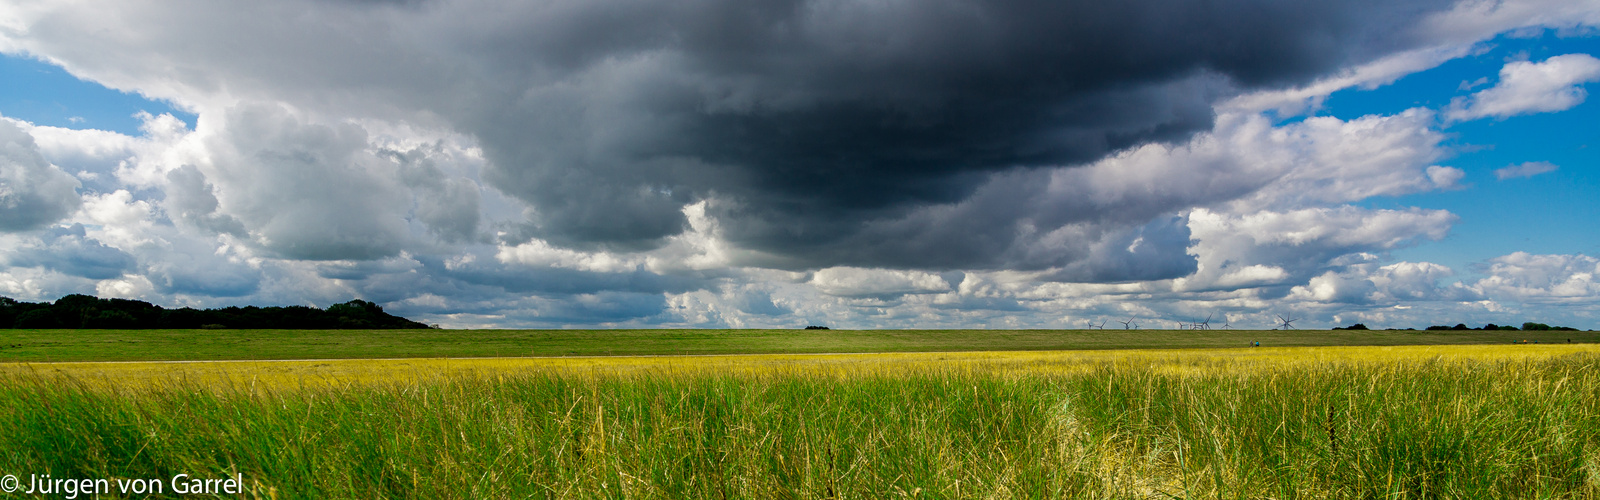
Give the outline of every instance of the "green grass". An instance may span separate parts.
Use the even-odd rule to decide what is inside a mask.
[[[167,478],[180,473],[212,478],[241,473],[262,497],[291,498],[1234,498],[1595,498],[1600,495],[1600,356],[1578,355],[1537,361],[1481,362],[1440,360],[1234,371],[1205,369],[1175,375],[1145,366],[1107,366],[1083,374],[1007,376],[945,370],[839,377],[776,374],[757,376],[657,375],[586,377],[528,373],[502,379],[468,379],[388,386],[272,391],[206,389],[175,384],[153,392],[117,393],[26,377],[0,377],[0,473],[77,478]]]
[[[1600,332],[1442,331],[1345,331],[1311,330],[1266,331],[1095,330],[721,330],[685,329],[677,330],[86,330],[0,330],[0,362],[379,358],[783,353],[1031,350],[1240,347],[1257,340],[1265,346],[1424,345],[1491,344],[1530,340],[1545,343],[1600,343]]]

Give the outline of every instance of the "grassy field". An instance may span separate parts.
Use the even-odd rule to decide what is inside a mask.
[[[321,360],[257,360],[202,362],[108,362],[0,363],[0,375],[79,386],[88,389],[128,392],[158,390],[174,383],[231,391],[366,387],[474,380],[496,380],[528,373],[565,377],[619,377],[662,376],[671,378],[723,375],[747,377],[794,376],[823,376],[843,379],[907,372],[940,373],[974,373],[1010,377],[1077,375],[1092,371],[1135,366],[1165,375],[1186,376],[1197,373],[1257,373],[1266,370],[1328,366],[1384,367],[1392,364],[1436,360],[1491,363],[1536,360],[1565,355],[1588,354],[1600,356],[1600,344],[1541,344],[1537,345],[1282,347],[1214,349],[1173,349],[817,354],[763,354],[684,356],[594,356],[502,358],[416,358]]]
[[[1257,340],[1264,346],[1360,346],[1507,344],[1525,339],[1542,343],[1600,343],[1600,332],[1445,331],[1345,331],[1311,330],[1261,331],[1227,330],[826,330],[683,330],[86,330],[0,330],[0,362],[285,359],[333,359],[710,354],[911,352],[1240,347]]]
[[[1600,498],[1600,345],[1486,345],[967,353],[295,362],[37,364],[0,371],[0,474],[50,474],[56,478],[169,478],[177,474],[214,478],[242,476],[249,490],[242,497],[281,498]]]

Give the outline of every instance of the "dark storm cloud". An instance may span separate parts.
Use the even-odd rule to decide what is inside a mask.
[[[189,179],[195,215],[212,205],[203,183],[212,183],[219,204],[259,245],[289,259],[385,259],[403,250],[406,220],[416,220],[444,241],[475,241],[487,225],[469,208],[479,198],[471,185],[444,185],[420,156],[369,154],[374,147],[352,117],[439,126],[475,137],[489,163],[480,179],[531,206],[525,230],[507,230],[507,243],[534,237],[565,247],[620,250],[650,249],[686,228],[683,205],[709,199],[725,240],[768,261],[735,263],[806,269],[838,265],[936,269],[1049,269],[1090,258],[1093,247],[1176,209],[1165,205],[1125,212],[1118,207],[1049,199],[1018,206],[995,201],[983,211],[962,206],[998,174],[1094,161],[1115,150],[1152,141],[1180,141],[1213,125],[1213,102],[1240,92],[1301,84],[1380,57],[1435,43],[1414,26],[1453,3],[1441,0],[1294,2],[1267,0],[1172,1],[1012,0],[590,0],[422,2],[399,8],[380,2],[309,3],[288,0],[240,5],[137,5],[115,13],[64,10],[29,25],[37,49],[109,82],[225,107],[247,100],[287,103],[299,114],[247,104],[228,112],[209,147],[223,151],[203,179]],[[1036,239],[1065,228],[1084,241],[1053,245]],[[159,24],[170,29],[128,35],[119,28]],[[395,203],[404,188],[417,194],[410,203]],[[940,207],[965,219],[945,220]]]
[[[674,208],[700,197],[728,199],[719,215],[731,219],[726,237],[739,245],[797,259],[793,264],[1003,267],[1011,234],[992,235],[996,242],[950,246],[962,238],[928,238],[928,248],[909,253],[872,229],[928,205],[961,202],[987,175],[1008,169],[1077,164],[1138,143],[1180,140],[1211,126],[1213,101],[1242,90],[1304,83],[1339,69],[1419,44],[1409,26],[1446,2],[1170,2],[1015,1],[855,2],[800,1],[594,2],[546,4],[509,23],[522,29],[493,29],[472,40],[486,49],[509,104],[457,119],[481,139],[494,166],[487,180],[535,206],[536,235],[560,244],[638,248],[683,230],[683,218]],[[856,251],[814,256],[806,251],[860,238]]]

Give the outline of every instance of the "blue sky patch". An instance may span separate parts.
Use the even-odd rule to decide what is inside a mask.
[[[134,116],[142,111],[155,115],[170,113],[193,128],[197,116],[183,111],[164,102],[145,98],[139,94],[114,90],[94,82],[78,79],[62,68],[33,58],[8,54],[0,56],[0,115],[30,122],[39,125],[76,129],[96,129],[112,131],[132,136],[139,136],[141,121]]]
[[[1417,207],[1448,210],[1462,217],[1445,239],[1392,252],[1401,260],[1437,262],[1454,268],[1458,273],[1469,274],[1472,263],[1515,252],[1600,255],[1600,233],[1584,229],[1600,219],[1600,175],[1595,168],[1600,162],[1600,127],[1594,126],[1600,105],[1592,94],[1585,102],[1565,111],[1522,115],[1501,119],[1492,117],[1441,125],[1453,154],[1437,163],[1464,170],[1463,189],[1365,200],[1357,204],[1369,208]],[[1533,38],[1501,36],[1485,44],[1482,53],[1449,61],[1435,68],[1403,77],[1392,84],[1370,90],[1351,88],[1331,94],[1318,114],[1349,120],[1371,114],[1392,114],[1408,108],[1421,107],[1442,111],[1454,100],[1494,86],[1505,63],[1518,60],[1542,61],[1554,56],[1577,53],[1600,54],[1600,37],[1559,37],[1553,29]],[[1497,179],[1494,170],[1530,162],[1549,162],[1560,169],[1524,178]],[[1584,85],[1592,93],[1594,84]]]

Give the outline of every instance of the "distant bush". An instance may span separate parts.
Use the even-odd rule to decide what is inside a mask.
[[[803,328],[806,330],[829,330],[829,327],[824,326],[820,326],[813,325]]]
[[[1356,323],[1347,327],[1335,327],[1331,330],[1370,330],[1367,326],[1362,323]]]

